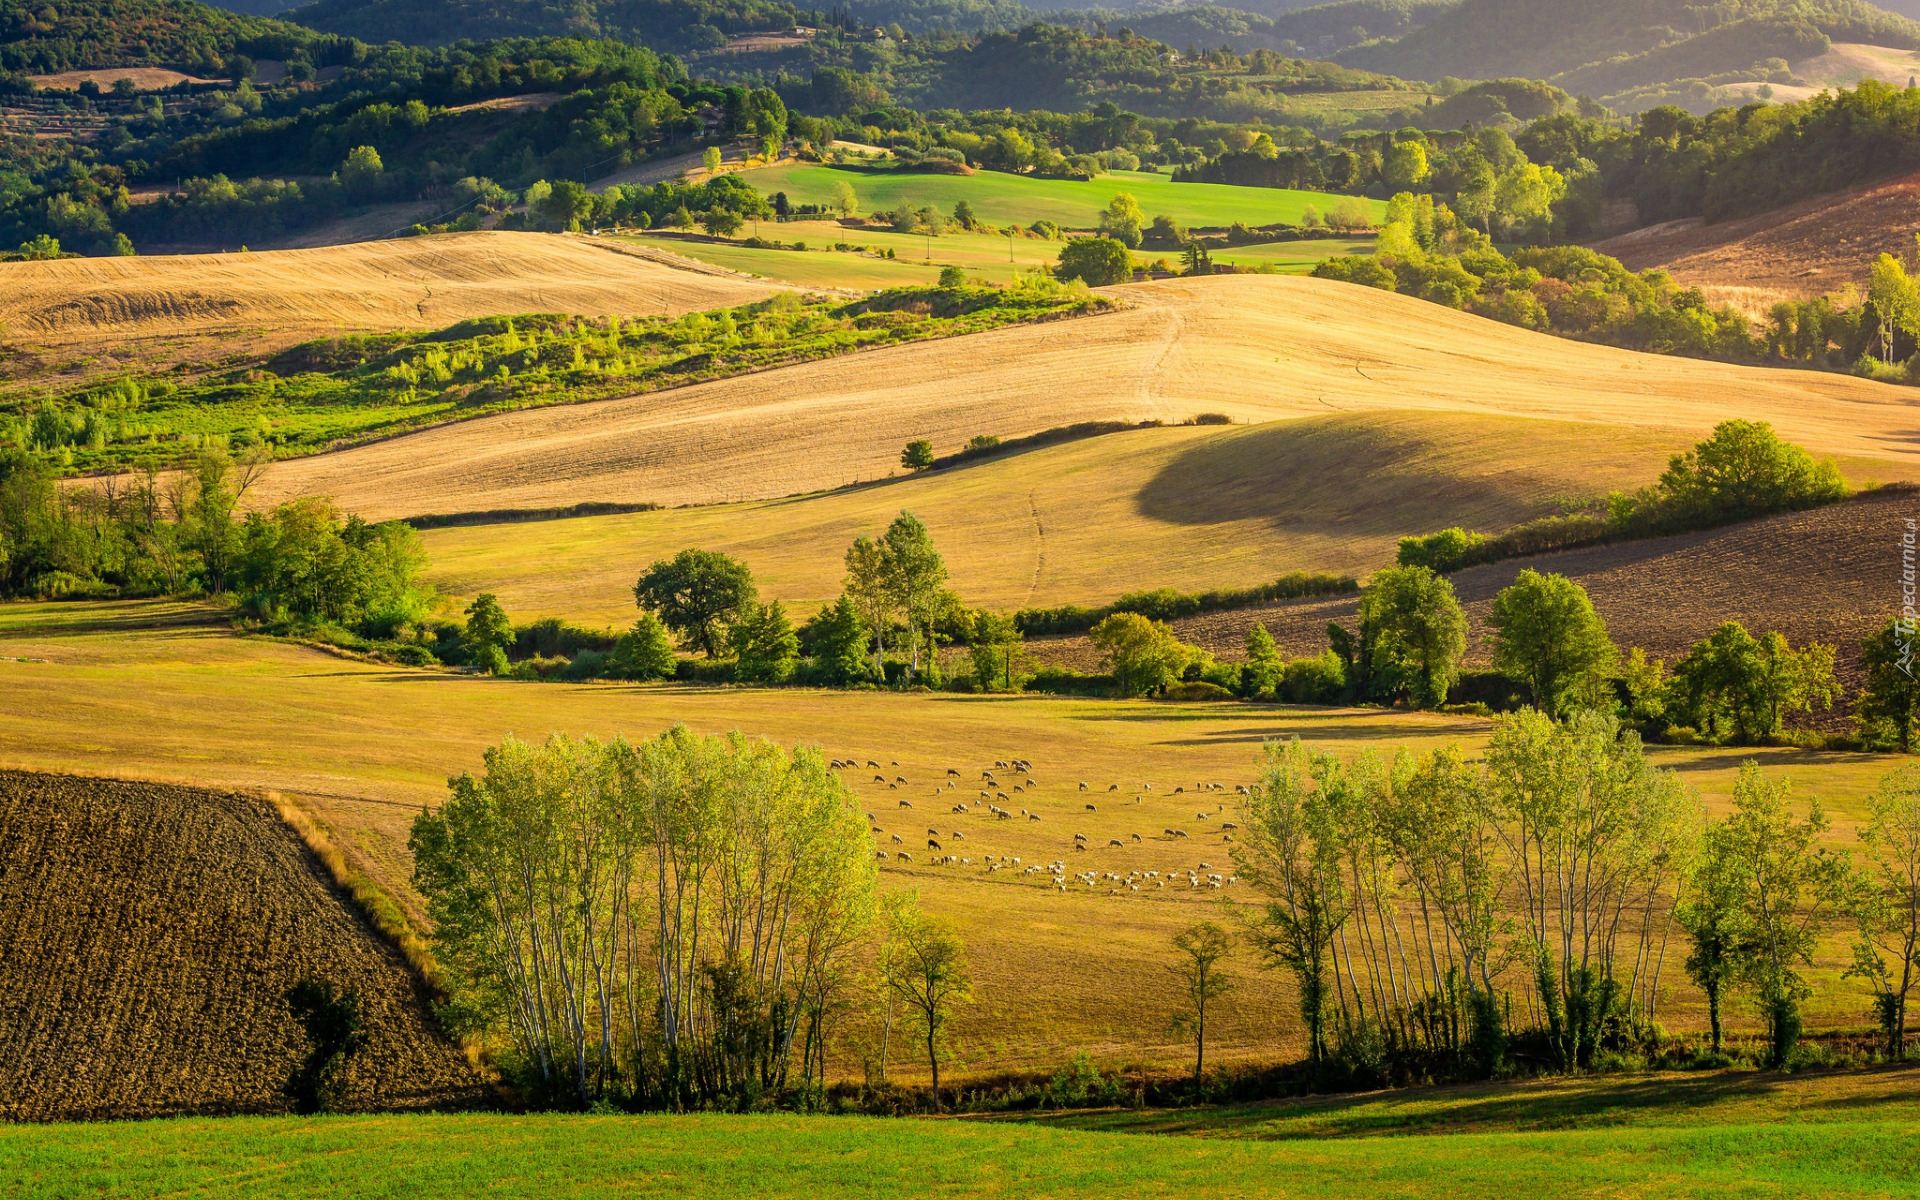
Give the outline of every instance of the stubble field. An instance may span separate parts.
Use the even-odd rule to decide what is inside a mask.
[[[1114,289],[1130,306],[1118,313],[897,347],[642,397],[486,418],[393,441],[279,465],[265,478],[259,500],[322,493],[369,517],[564,506],[583,501],[685,505],[777,498],[896,473],[902,444],[922,436],[949,453],[975,435],[1018,436],[1085,420],[1178,421],[1211,411],[1243,422],[1399,410],[1540,418],[1700,436],[1729,417],[1770,420],[1782,435],[1822,454],[1886,461],[1888,478],[1920,460],[1910,438],[1920,406],[1908,390],[1837,375],[1740,367],[1622,351],[1536,334],[1391,293],[1305,277],[1235,276],[1165,281]]]

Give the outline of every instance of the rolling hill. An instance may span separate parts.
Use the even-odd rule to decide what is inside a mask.
[[[593,241],[532,233],[480,233],[248,254],[71,259],[0,264],[0,322],[10,339],[62,346],[258,329],[293,340],[336,331],[432,327],[478,316],[531,311],[559,311],[584,315],[674,313],[738,304],[763,297],[777,289],[727,273]]]
[[[263,801],[248,796],[152,784],[0,771],[0,1034],[11,1049],[0,1066],[0,1115],[11,1122],[287,1111],[282,1087],[306,1046],[282,993],[302,978],[318,978],[357,992],[370,1036],[367,1051],[347,1070],[347,1107],[362,1110],[469,1108],[489,1092],[457,1048],[437,1034],[425,986],[321,875],[318,861]]]
[[[1771,420],[1785,437],[1842,458],[1888,460],[1883,479],[1907,474],[1920,456],[1907,436],[1920,398],[1906,390],[1831,374],[1746,368],[1630,352],[1548,337],[1379,290],[1309,278],[1252,275],[1163,281],[1117,291],[1132,307],[1119,313],[892,348],[635,398],[486,418],[339,453],[285,462],[268,473],[262,498],[324,493],[371,517],[563,506],[584,501],[678,505],[775,498],[888,476],[906,440],[925,436],[947,453],[979,433],[1008,437],[1091,420],[1180,421],[1208,411],[1253,422],[1334,413],[1403,410],[1554,419],[1696,434],[1731,416]]]
[[[1837,294],[1850,284],[1864,293],[1869,266],[1881,252],[1903,257],[1914,251],[1913,230],[1920,225],[1920,174],[1909,175],[1809,198],[1759,215],[1707,224],[1696,218],[1665,222],[1609,238],[1594,247],[1636,270],[1661,267],[1685,285],[1700,287],[1716,303],[1730,304],[1758,316],[1774,301]]]

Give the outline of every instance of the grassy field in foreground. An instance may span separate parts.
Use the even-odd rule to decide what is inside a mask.
[[[1226,227],[1237,221],[1252,226],[1298,222],[1309,203],[1323,213],[1349,197],[1323,193],[1199,183],[1174,183],[1169,175],[1143,172],[1116,172],[1087,181],[1040,179],[984,170],[968,177],[798,164],[789,164],[745,171],[738,176],[764,194],[784,191],[793,203],[825,204],[831,201],[834,183],[845,182],[854,189],[860,214],[893,209],[903,202],[917,206],[929,204],[949,213],[958,200],[967,199],[980,219],[997,224],[1017,223],[1026,226],[1044,218],[1071,229],[1091,229],[1112,197],[1122,191],[1133,195],[1147,216],[1167,215],[1185,226]],[[1385,215],[1382,201],[1363,200],[1377,221]]]
[[[554,731],[649,737],[672,723],[821,745],[834,756],[876,761],[907,785],[873,784],[873,771],[846,775],[883,832],[919,835],[934,822],[965,828],[972,865],[885,864],[884,887],[920,887],[929,909],[955,917],[968,944],[977,998],[960,1019],[955,1078],[1005,1070],[1052,1071],[1081,1049],[1109,1068],[1130,1062],[1177,1070],[1187,1053],[1167,1029],[1177,1001],[1164,969],[1173,932],[1217,913],[1216,897],[1250,900],[1246,891],[1061,892],[1012,872],[986,873],[984,855],[1018,856],[1030,863],[1071,856],[1071,834],[1084,832],[1098,848],[1078,857],[1088,868],[1174,871],[1227,862],[1222,834],[1196,822],[1195,782],[1250,783],[1264,739],[1299,736],[1343,755],[1454,743],[1477,753],[1488,727],[1474,718],[1374,710],[647,685],[522,683],[360,662],[220,629],[206,610],[180,604],[0,605],[0,765],[283,791],[311,809],[353,861],[412,907],[406,834],[421,805],[442,801],[448,775],[478,768],[481,750],[509,733],[536,740]],[[1655,765],[1673,768],[1716,809],[1725,808],[1739,763],[1748,757],[1791,777],[1797,798],[1817,793],[1834,818],[1834,839],[1850,841],[1867,793],[1898,760],[1885,756],[1665,747],[1651,751]],[[1209,1021],[1209,1062],[1271,1061],[1295,1053],[1298,1021],[1288,985],[1244,959],[1231,967],[1240,987]],[[1044,819],[1036,824],[952,816],[930,793],[949,765],[971,772],[1006,757],[1030,758],[1041,784],[1017,799]],[[1857,981],[1839,979],[1846,955],[1837,937],[1811,973],[1817,996],[1809,1027],[1862,1026],[1867,1003]],[[1700,998],[1682,981],[1674,946],[1658,1018],[1674,1032],[1702,1026]],[[1167,840],[1157,831],[1175,825],[1194,829],[1191,840]],[[1754,1023],[1749,1004],[1729,1013],[1737,1028]],[[1138,831],[1146,840],[1108,848]]]
[[[1044,1122],[776,1116],[451,1116],[228,1119],[0,1129],[0,1191],[34,1200],[87,1196],[474,1196],[873,1197],[1382,1197],[1641,1196],[1907,1196],[1920,1194],[1920,1152],[1913,1140],[1912,1070],[1796,1079],[1733,1073],[1576,1081],[1584,1105],[1534,1085],[1428,1090],[1243,1109],[1071,1114]],[[1248,1112],[1318,1111],[1330,1108],[1383,1120],[1330,1130],[1280,1132],[1240,1120]],[[1430,1122],[1401,1122],[1389,1114],[1410,1105],[1432,1114]],[[1503,1106],[1495,1119],[1473,1119],[1491,1104]]]

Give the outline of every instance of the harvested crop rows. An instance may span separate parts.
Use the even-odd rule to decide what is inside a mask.
[[[1087,420],[1183,420],[1203,411],[1262,421],[1318,414],[1406,409],[1533,417],[1702,433],[1730,416],[1771,420],[1782,435],[1822,453],[1910,465],[1920,458],[1910,437],[1920,410],[1909,391],[1838,375],[1750,368],[1628,352],[1532,333],[1400,295],[1307,277],[1234,276],[1167,281],[1117,290],[1133,306],[1124,312],[881,350],[643,397],[487,418],[371,446],[279,465],[265,479],[262,498],[325,493],[370,517],[556,506],[591,501],[680,505],[784,496],[884,477],[896,470],[902,443],[920,436],[948,450],[983,432],[1007,438]]]
[[[723,272],[675,268],[665,256],[646,257],[586,239],[526,233],[483,232],[243,254],[74,259],[0,264],[0,321],[9,339],[83,347],[122,340],[246,330],[272,330],[283,343],[345,330],[439,327],[472,317],[538,311],[598,316],[676,313],[735,305],[764,297],[775,288]]]
[[[459,1107],[482,1097],[483,1086],[457,1050],[434,1032],[423,987],[400,959],[316,874],[318,863],[264,802],[243,795],[160,785],[0,771],[0,1038],[10,1049],[0,1064],[0,1116],[15,1120],[94,1119],[204,1113],[284,1111],[282,1086],[304,1050],[304,1037],[281,996],[289,986],[307,975],[357,989],[372,1041],[349,1071],[348,1107],[365,1110]]]

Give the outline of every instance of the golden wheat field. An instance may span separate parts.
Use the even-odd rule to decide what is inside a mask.
[[[1246,422],[1401,409],[1536,418],[1702,434],[1723,418],[1760,418],[1819,453],[1911,464],[1920,458],[1912,438],[1920,410],[1910,391],[1838,375],[1741,367],[1630,352],[1548,337],[1392,293],[1306,277],[1224,276],[1121,287],[1126,311],[868,352],[634,398],[507,414],[274,467],[258,499],[322,493],[369,517],[555,506],[587,501],[684,505],[782,497],[894,473],[903,442],[923,436],[947,453],[977,434],[1015,436],[1088,420],[1181,421],[1208,411]]]
[[[80,347],[124,340],[241,331],[274,333],[286,342],[341,331],[435,327],[474,317],[537,311],[591,315],[676,313],[740,304],[768,295],[775,287],[698,264],[582,238],[529,233],[476,232],[305,249],[234,254],[72,259],[0,264],[0,324],[8,341]]]
[[[631,622],[633,581],[648,563],[690,545],[726,551],[749,563],[766,594],[807,610],[839,593],[845,548],[860,533],[876,533],[902,509],[927,521],[952,573],[952,585],[971,604],[1005,608],[1105,602],[1128,591],[1164,586],[1193,590],[1269,580],[1294,569],[1364,575],[1391,559],[1397,537],[1453,524],[1498,529],[1554,511],[1564,502],[1646,484],[1692,436],[1667,430],[1451,413],[1390,411],[1319,416],[1247,426],[1137,429],[1041,448],[954,468],[808,497],[520,524],[486,524],[425,531],[432,582],[456,600],[490,590],[520,619],[552,614],[595,625]]]
[[[13,718],[0,726],[0,764],[283,792],[312,811],[354,862],[420,912],[408,884],[407,827],[420,806],[440,800],[449,774],[478,768],[481,749],[510,733],[536,740],[553,731],[646,737],[677,721],[707,733],[736,729],[786,742],[808,742],[861,765],[842,773],[875,818],[877,848],[918,854],[929,831],[970,861],[950,867],[887,862],[883,886],[921,888],[929,907],[958,919],[975,973],[977,999],[961,1019],[961,1059],[975,1072],[1050,1068],[1080,1048],[1105,1060],[1177,1065],[1183,1052],[1167,1027],[1175,1002],[1165,969],[1168,937],[1196,919],[1222,916],[1220,901],[1252,899],[1236,889],[1151,888],[1136,894],[1105,881],[1060,892],[1014,869],[987,872],[988,857],[1021,858],[1022,866],[1068,859],[1072,871],[1188,870],[1229,864],[1219,822],[1232,816],[1234,786],[1252,781],[1263,739],[1298,736],[1344,753],[1456,742],[1471,750],[1485,738],[1484,721],[1391,711],[669,686],[521,683],[371,664],[224,631],[213,612],[184,604],[0,606],[0,680]],[[1725,804],[1737,764],[1748,756],[1791,775],[1799,795],[1817,792],[1836,815],[1835,840],[1848,840],[1863,797],[1893,761],[1879,756],[1673,748],[1653,751],[1717,807]],[[1222,1008],[1210,1046],[1222,1061],[1273,1059],[1296,1050],[1288,989],[1243,959],[1233,969],[1243,988]],[[996,792],[1022,782],[1007,807],[1039,814],[1039,822],[951,811],[974,795],[996,759],[1031,758],[1035,787],[1003,771]],[[1838,945],[1819,961],[1820,1005],[1810,1021],[1857,1026],[1864,1001],[1841,981]],[[1663,1013],[1675,1029],[1698,1023],[1698,1001],[1672,971]],[[1072,834],[1086,833],[1094,849],[1073,853]]]

